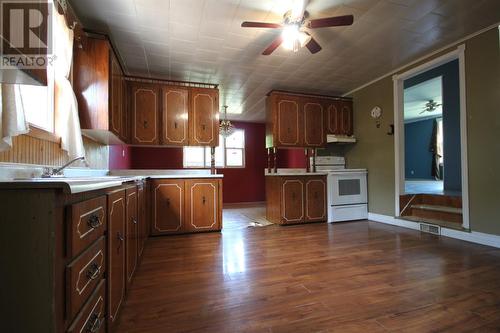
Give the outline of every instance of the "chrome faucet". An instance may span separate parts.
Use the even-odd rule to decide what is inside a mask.
[[[43,178],[49,178],[53,177],[62,176],[61,172],[66,168],[75,162],[81,160],[83,160],[86,165],[88,165],[85,160],[84,156],[73,159],[73,160],[70,161],[62,166],[57,168],[49,168],[47,167],[43,169],[43,172],[41,176]]]

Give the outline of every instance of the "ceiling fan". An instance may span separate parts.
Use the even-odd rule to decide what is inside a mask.
[[[436,110],[439,106],[443,106],[442,105],[441,103],[438,103],[433,100],[429,100],[425,105],[423,111],[418,114],[422,114],[426,112],[432,112]]]
[[[319,52],[322,48],[306,29],[313,29],[338,26],[347,26],[353,24],[353,15],[347,15],[308,20],[309,14],[305,9],[307,0],[295,1],[293,8],[287,11],[284,15],[282,23],[250,22],[245,20],[240,27],[259,28],[282,29],[282,34],[278,37],[263,51],[262,55],[269,55],[283,44],[284,48],[297,52],[300,48],[305,46],[313,54]]]

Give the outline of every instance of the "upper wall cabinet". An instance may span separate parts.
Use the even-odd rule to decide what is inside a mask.
[[[136,82],[132,82],[130,85],[130,96],[131,136],[130,143],[141,145],[159,145],[159,119],[158,115],[159,101],[159,87],[155,84]]]
[[[219,132],[219,111],[218,90],[214,89],[200,88],[191,88],[191,108],[189,116],[190,130],[189,140],[191,145],[196,146],[218,146]]]
[[[325,100],[325,107],[327,118],[327,134],[353,136],[353,105],[351,100]]]
[[[127,132],[125,108],[126,99],[124,77],[122,70],[108,40],[101,36],[92,35],[85,38],[81,48],[75,44],[74,51],[73,76],[73,86],[78,103],[80,123],[83,134],[96,141],[106,144],[119,144],[127,141]]]
[[[349,136],[353,135],[353,115],[352,100],[343,98],[326,96],[311,95],[299,93],[294,93],[282,91],[272,91],[268,94],[266,107],[267,115],[266,147],[289,148],[316,148],[326,146],[326,134],[345,135]]]
[[[320,99],[305,95],[274,91],[268,95],[267,102],[267,124],[266,147],[276,147],[287,148],[301,147],[310,148],[323,147],[326,143],[324,102]]]
[[[219,133],[219,111],[218,90],[210,88],[195,88],[180,86],[137,82],[130,81],[130,112],[131,138],[130,143],[139,145],[194,146],[209,146],[214,147],[218,145]]]
[[[188,128],[189,89],[183,87],[167,86],[163,86],[161,89],[162,105],[161,114],[162,112],[162,126],[163,124],[161,140],[163,145],[176,145],[183,146],[188,145],[188,137],[189,133]]]

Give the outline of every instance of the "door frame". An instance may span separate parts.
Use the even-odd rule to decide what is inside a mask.
[[[462,225],[464,229],[470,229],[469,218],[469,194],[468,171],[467,132],[466,103],[465,51],[465,44],[460,44],[454,50],[400,74],[393,75],[394,116],[395,173],[395,215],[397,218],[400,214],[400,195],[405,193],[404,183],[405,179],[404,122],[404,80],[432,69],[454,60],[459,60],[460,112],[461,172],[462,192],[462,209],[463,221]]]

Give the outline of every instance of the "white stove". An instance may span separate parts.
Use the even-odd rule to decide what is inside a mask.
[[[327,185],[328,222],[338,222],[365,219],[368,217],[367,198],[367,169],[345,169],[345,158],[338,156],[318,156],[316,159],[316,171],[321,172],[328,172]]]

